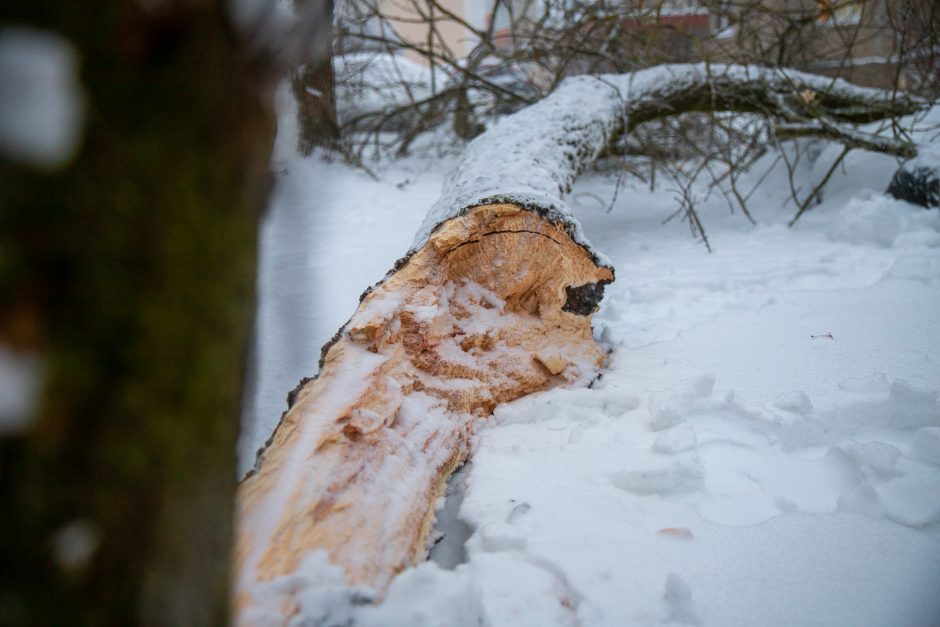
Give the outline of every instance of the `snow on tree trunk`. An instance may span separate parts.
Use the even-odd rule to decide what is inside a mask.
[[[467,458],[473,429],[500,404],[559,384],[587,384],[603,364],[604,354],[592,338],[590,318],[614,272],[609,262],[591,247],[563,199],[576,177],[620,133],[645,120],[694,109],[775,110],[786,120],[826,118],[826,125],[865,122],[910,109],[912,105],[839,81],[793,72],[690,65],[661,67],[621,76],[579,77],[567,80],[548,98],[503,120],[471,143],[406,254],[380,283],[364,294],[357,312],[324,348],[319,377],[304,381],[290,397],[291,405],[238,494],[236,606],[244,622],[269,609],[286,617],[298,611],[289,578],[318,549],[343,569],[347,583],[371,587],[381,596],[395,574],[425,558],[436,503],[451,472]]]

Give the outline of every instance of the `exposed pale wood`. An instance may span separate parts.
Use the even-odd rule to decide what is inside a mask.
[[[335,343],[326,352],[320,376],[304,385],[259,461],[258,471],[244,481],[238,493],[237,604],[251,605],[250,585],[291,573],[311,550],[324,549],[333,563],[343,566],[349,584],[366,584],[382,592],[396,573],[424,558],[435,505],[451,472],[466,458],[474,426],[499,404],[562,382],[590,378],[605,357],[592,338],[590,316],[572,313],[568,288],[613,280],[611,269],[597,266],[589,253],[561,228],[535,213],[510,204],[480,206],[441,225],[405,265],[368,294]]]

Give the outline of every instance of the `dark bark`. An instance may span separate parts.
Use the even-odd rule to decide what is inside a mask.
[[[87,4],[54,0],[18,0],[4,5],[5,20],[54,32],[66,38],[79,52],[87,107],[82,146],[73,161],[59,172],[39,173],[0,159],[0,330],[0,342],[39,354],[45,376],[36,412],[26,430],[0,439],[0,624],[101,625],[161,624],[176,625],[225,624],[228,619],[236,435],[247,332],[253,308],[257,221],[267,193],[266,165],[273,128],[270,109],[259,99],[260,68],[245,55],[223,18],[224,2],[143,3],[115,0]],[[62,544],[71,538],[88,548],[87,559],[63,559]]]
[[[886,193],[898,199],[907,201],[927,208],[940,207],[940,167],[933,167],[917,164],[913,165],[903,164],[895,173],[887,189]]]
[[[299,125],[298,150],[303,155],[309,155],[316,146],[332,146],[339,138],[335,101],[335,81],[332,63],[332,31],[333,9],[332,0],[295,0],[295,9],[304,24],[301,35],[304,39],[302,64],[295,69],[292,78],[292,87],[298,107],[298,121]]]
[[[482,133],[486,128],[476,120],[473,114],[473,108],[469,100],[466,88],[462,88],[457,91],[455,108],[454,113],[454,132],[460,138],[466,140],[472,139]]]
[[[651,90],[645,97],[626,104],[625,111],[629,118],[628,131],[645,122],[688,112],[707,112],[730,111],[741,113],[756,113],[793,122],[806,122],[824,117],[834,124],[851,125],[865,124],[910,114],[924,108],[927,103],[913,98],[902,92],[895,98],[876,90],[866,89],[845,83],[826,84],[824,77],[807,73],[756,66],[751,66],[747,72],[736,71],[747,66],[705,66],[687,86],[664,80],[659,90]]]

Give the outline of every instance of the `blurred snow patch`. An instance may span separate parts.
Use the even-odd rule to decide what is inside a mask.
[[[682,423],[673,428],[663,431],[656,439],[653,446],[654,451],[667,454],[673,454],[693,448],[697,445],[697,437],[694,428],[687,423]]]
[[[297,70],[307,65],[325,61],[331,57],[331,4],[318,2],[303,2],[292,0],[227,0],[228,17],[237,32],[254,54],[262,57],[286,70],[290,68]]]
[[[0,435],[19,431],[27,427],[33,413],[40,380],[39,360],[35,355],[15,352],[0,345]]]
[[[86,565],[97,549],[100,543],[100,535],[94,524],[87,520],[81,519],[70,522],[59,530],[53,538],[53,547],[56,558],[60,566],[67,571],[73,572],[81,569]]]
[[[863,393],[880,392],[889,392],[890,386],[884,373],[880,372],[876,372],[869,376],[865,377],[852,377],[845,379],[838,384],[839,389],[849,392]]]
[[[411,569],[406,570],[393,580],[383,603],[379,605],[366,605],[359,609],[353,623],[361,626],[418,625],[429,627],[474,627],[485,623],[479,586],[467,569],[459,568],[454,571],[445,571],[432,562],[425,562]]]
[[[285,599],[293,599],[298,607],[298,612],[288,624],[293,627],[304,625],[340,625],[352,623],[356,608],[373,601],[373,592],[368,588],[347,586],[342,568],[330,563],[325,551],[315,551],[305,555],[294,573],[250,586],[249,592],[254,602],[239,617],[238,624],[265,627],[285,624],[282,612]]]
[[[855,465],[859,479],[855,487],[841,495],[837,501],[840,510],[852,511],[876,518],[885,517],[897,523],[915,528],[935,524],[940,520],[940,501],[935,496],[940,493],[940,477],[935,468],[904,457],[896,447],[880,442],[859,443],[847,442],[832,448],[845,454]]]
[[[695,613],[692,601],[692,591],[687,582],[680,576],[674,573],[669,573],[666,579],[664,597],[668,613],[666,618],[667,622],[673,622],[685,624],[699,624],[700,620]]]
[[[650,395],[649,404],[649,412],[653,429],[659,431],[673,427],[684,421],[686,414],[696,401],[706,398],[711,395],[715,380],[714,375],[707,374],[696,378],[684,380],[672,388],[661,392],[655,392]]]
[[[915,433],[913,441],[913,450],[919,457],[936,465],[940,466],[940,427],[924,427]]]
[[[880,195],[875,195],[867,199],[853,198],[839,212],[829,232],[829,240],[855,244],[873,244],[882,248],[892,248],[901,230],[901,222],[892,200]]]
[[[663,495],[701,490],[703,486],[704,470],[702,464],[693,457],[688,459],[682,459],[672,462],[660,467],[650,467],[634,470],[617,472],[611,475],[611,482],[617,487],[627,492],[637,495]]]
[[[804,391],[794,391],[778,396],[773,403],[773,407],[801,415],[807,415],[811,413],[813,408],[811,401]]]
[[[37,166],[54,167],[64,165],[74,154],[80,139],[83,114],[83,96],[77,73],[78,60],[75,51],[67,41],[55,34],[19,27],[0,30],[0,153],[14,160]]]

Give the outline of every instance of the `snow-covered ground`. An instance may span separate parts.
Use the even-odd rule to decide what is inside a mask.
[[[382,605],[357,604],[337,575],[312,558],[309,579],[299,577],[291,585],[308,589],[301,606],[312,624],[415,625],[643,625],[667,622],[712,625],[940,625],[940,215],[882,195],[896,166],[893,159],[852,153],[818,205],[792,229],[785,227],[794,210],[783,171],[771,173],[750,204],[759,225],[753,227],[714,196],[699,207],[714,251],[710,255],[681,222],[660,223],[677,205],[667,186],[654,192],[628,183],[609,214],[593,197],[611,198],[614,178],[586,173],[568,197],[590,241],[616,265],[617,277],[594,320],[597,337],[611,348],[610,366],[591,389],[554,389],[500,407],[479,434],[472,461],[452,484],[441,541],[429,562],[398,575]],[[380,278],[408,247],[428,208],[436,201],[450,159],[417,158],[384,167],[381,182],[343,164],[281,157],[279,187],[263,230],[255,385],[247,398],[240,467],[247,469],[285,407],[284,397],[300,377],[314,374],[320,347],[354,311],[360,291]],[[798,175],[804,184],[826,171],[826,152]]]

